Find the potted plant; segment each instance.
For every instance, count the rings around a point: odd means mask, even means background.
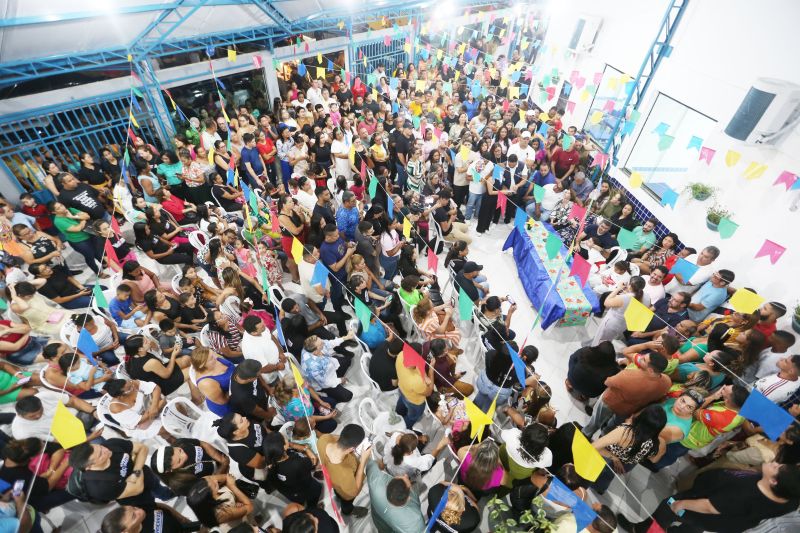
[[[706,223],[708,228],[713,231],[718,231],[718,224],[722,218],[730,218],[733,214],[727,210],[723,207],[716,204],[708,208],[707,213]]]
[[[543,506],[543,499],[540,495],[534,498],[530,509],[522,513],[518,520],[512,514],[508,505],[505,500],[495,496],[488,502],[487,507],[489,511],[489,522],[490,530],[495,533],[550,533],[553,529],[553,524],[546,516]]]
[[[692,196],[695,200],[702,201],[706,200],[713,195],[716,190],[716,188],[703,183],[698,182],[694,182],[687,185],[684,190],[690,191]]]
[[[794,313],[792,319],[792,328],[796,333],[800,334],[800,302],[794,307]]]

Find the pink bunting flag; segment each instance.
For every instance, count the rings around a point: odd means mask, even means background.
[[[784,184],[787,191],[793,186],[798,178],[798,176],[788,171],[783,171],[772,185]]]
[[[603,108],[604,113],[605,112],[613,112],[615,108],[615,104],[614,100],[610,99],[608,100],[607,100]]]
[[[582,89],[584,86],[586,82],[586,78],[584,77],[579,77],[574,84],[576,89]]]
[[[121,236],[121,230],[118,222],[116,219],[116,217],[112,216],[111,219],[111,226],[112,230],[117,236]]]
[[[439,138],[440,140],[441,135],[443,132],[439,127],[435,127],[434,130],[434,134],[438,141]]]
[[[431,272],[436,273],[438,266],[438,257],[432,248],[428,248],[427,261],[428,259],[428,268]]]
[[[709,166],[710,165],[714,156],[716,151],[704,146],[700,148],[699,159],[701,161],[705,160]]]
[[[391,36],[389,35],[385,35],[383,40],[384,46],[388,46],[387,47],[391,45]]]
[[[330,500],[331,506],[334,512],[335,517],[340,524],[344,524],[344,521],[339,511],[338,505],[336,503],[334,497],[334,491],[330,476],[324,464],[322,464],[321,467],[326,486],[327,486]]]
[[[253,57],[253,62],[255,67],[257,68],[261,68],[262,66],[262,58],[259,56],[257,55]]]
[[[360,49],[359,48],[358,58],[361,59],[363,58],[363,51]]]
[[[279,234],[280,232],[280,227],[277,213],[274,211],[270,211],[271,227],[272,233]]]
[[[113,270],[117,271],[121,270],[121,264],[119,260],[115,250],[112,245],[109,239],[106,239],[104,245],[106,259],[109,265]]]
[[[608,161],[608,154],[602,152],[598,152],[594,157],[592,162],[591,167],[597,166],[601,168],[605,167]]]
[[[350,85],[351,77],[351,73],[348,71],[346,71],[345,74],[345,83],[348,85]]]
[[[759,258],[764,256],[768,256],[772,264],[775,264],[781,257],[786,250],[786,248],[770,240],[766,239],[765,240],[757,254],[756,253],[755,258]]]
[[[416,367],[424,378],[426,374],[426,362],[416,351],[413,347],[406,343],[403,344],[403,365],[407,368]]]
[[[308,53],[310,48],[309,43],[307,40],[305,43],[304,41],[304,50],[307,54]]]
[[[586,213],[586,208],[581,206],[575,202],[570,211],[568,218],[572,219],[581,220],[583,219]]]
[[[599,86],[603,76],[603,72],[598,72],[594,74],[593,78],[593,82],[595,86]]]
[[[533,71],[531,69],[527,69],[525,73],[524,79],[527,81],[527,80],[531,80],[533,75]]]
[[[366,180],[366,164],[364,159],[362,159],[360,169],[360,176],[362,180]]]
[[[552,100],[555,96],[555,92],[556,88],[555,86],[548,86],[545,90],[548,96],[548,100]]]
[[[504,100],[502,105],[502,109],[504,113],[508,111],[510,104],[508,100]]]
[[[507,197],[503,192],[500,192],[497,197],[497,206],[500,210],[501,214],[501,216],[504,216],[506,211],[508,198]]]
[[[570,274],[578,277],[581,281],[582,288],[587,282],[589,274],[591,268],[591,264],[576,252],[573,256],[573,260]]]
[[[567,101],[566,104],[566,106],[567,112],[571,114],[574,113],[575,107],[576,106],[575,102],[571,101]]]
[[[570,77],[569,79],[571,84],[572,82],[573,86],[578,78],[579,78],[580,74],[578,70],[573,70],[571,73]]]

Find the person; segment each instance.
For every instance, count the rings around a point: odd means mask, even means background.
[[[683,292],[671,295],[655,302],[651,307],[654,315],[650,322],[646,327],[644,331],[636,332],[631,332],[626,342],[629,346],[646,342],[650,339],[658,338],[663,333],[667,331],[674,331],[678,326],[687,316],[687,307],[691,300],[691,296],[687,293]]]
[[[395,410],[404,420],[407,429],[412,429],[415,423],[421,419],[425,411],[425,399],[433,392],[434,384],[434,365],[429,365],[424,376],[416,366],[406,367],[405,362],[406,354],[402,352],[395,358],[395,366],[400,393],[397,402]],[[419,354],[421,347],[413,342],[410,346]]]
[[[270,480],[280,493],[292,502],[298,503],[310,507],[317,505],[322,494],[322,485],[311,475],[318,461],[317,456],[308,445],[295,444],[286,439],[283,434],[276,432],[264,434],[263,447],[266,461],[270,468],[269,474]]]
[[[224,358],[212,352],[206,347],[196,347],[191,356],[191,365],[194,372],[192,379],[196,387],[202,392],[206,399],[206,406],[210,411],[218,416],[223,416],[230,411],[228,392],[235,365]]]
[[[452,316],[455,310],[451,306],[445,305],[434,307],[429,296],[425,295],[417,304],[413,311],[412,317],[427,341],[431,341],[435,339],[445,339],[451,347],[458,348],[461,341],[461,333],[457,328],[452,320]]]
[[[620,526],[633,533],[647,532],[655,521],[662,530],[672,530],[676,522],[682,531],[711,531],[737,533],[749,530],[763,520],[795,511],[800,501],[800,467],[796,465],[781,464],[774,462],[763,463],[759,471],[747,473],[727,470],[712,470],[699,476],[691,489],[677,493],[663,500],[650,518],[642,522],[633,523],[623,516],[618,516]]]
[[[37,280],[43,280],[43,284],[39,287],[38,292],[64,308],[72,310],[89,307],[91,299],[92,286],[85,286],[75,278],[65,266],[57,265],[52,267],[46,264],[35,264],[29,266],[29,272],[35,276]]]
[[[395,360],[402,351],[404,345],[403,341],[395,336],[392,336],[387,342],[373,350],[370,360],[368,368],[370,379],[377,383],[381,391],[392,391],[398,389],[398,379]]]
[[[127,335],[123,334],[118,331],[115,323],[104,316],[98,316],[96,321],[93,315],[86,313],[78,313],[71,315],[71,320],[75,326],[78,334],[84,329],[89,333],[100,350],[92,354],[86,354],[102,361],[108,366],[114,366],[118,364],[119,360],[114,352],[120,345],[120,341],[126,339]]]
[[[468,533],[478,529],[481,519],[481,515],[477,500],[470,490],[462,485],[443,481],[431,487],[427,494],[428,510],[426,514],[430,521],[434,510],[443,497],[447,489],[447,501],[443,509],[430,529],[433,533],[451,533],[455,531],[459,533]]]
[[[321,436],[318,441],[318,447],[320,460],[328,472],[334,492],[339,500],[341,512],[346,516],[352,515],[358,518],[365,517],[369,509],[359,506],[354,506],[353,502],[362,490],[366,476],[366,468],[371,456],[371,444],[367,444],[360,452],[360,457],[355,454],[356,448],[364,442],[366,435],[364,429],[356,424],[348,424],[342,428],[341,432],[338,436],[329,434]]]
[[[480,443],[462,447],[457,453],[460,463],[459,477],[463,484],[479,497],[494,493],[504,485],[510,484],[510,478],[500,460],[499,446],[492,440],[487,438]]]
[[[707,246],[698,254],[693,254],[684,258],[687,262],[694,263],[698,268],[693,274],[690,279],[684,279],[683,275],[678,273],[674,274],[672,278],[665,287],[666,292],[671,294],[675,292],[686,292],[693,294],[705,283],[710,279],[716,270],[713,264],[719,256],[720,250],[714,246]]]
[[[20,390],[26,394],[19,394],[15,407],[15,416],[11,423],[11,434],[15,439],[20,440],[35,438],[45,443],[50,443],[54,438],[50,430],[58,402],[62,403],[70,413],[77,416],[84,424],[93,427],[98,421],[92,416],[96,409],[91,404],[67,392],[62,392],[46,389],[25,388]],[[89,437],[94,437],[93,433],[89,433]]]
[[[569,359],[567,377],[565,381],[566,390],[579,400],[585,402],[592,398],[600,396],[606,389],[606,379],[616,374],[620,371],[616,358],[614,347],[610,341],[605,341],[593,347],[582,347],[571,354]]]
[[[253,421],[269,424],[275,416],[275,409],[270,407],[267,384],[260,376],[262,367],[259,361],[251,359],[246,359],[237,366],[230,383],[229,394],[229,406],[232,411],[248,418]]]
[[[196,439],[186,438],[181,438],[174,441],[173,445],[163,446],[156,449],[150,458],[150,467],[169,488],[178,496],[186,496],[199,479],[216,474],[224,474],[228,472],[230,460],[228,456],[210,444]]]
[[[339,230],[344,236],[347,241],[354,241],[357,227],[361,214],[357,204],[357,200],[354,194],[350,191],[345,191],[342,196],[342,204],[336,213],[336,223]]]
[[[170,506],[160,504],[154,508],[145,508],[133,506],[122,506],[114,508],[105,515],[100,526],[100,533],[142,533],[146,532],[163,533],[179,533],[194,526],[186,517]]]
[[[334,349],[355,336],[352,330],[346,336],[331,340],[325,340],[313,335],[307,338],[304,343],[301,360],[303,374],[314,389],[337,402],[349,402],[354,394],[343,386],[344,376],[352,361],[349,357],[335,356]]]
[[[250,499],[237,485],[234,477],[228,474],[216,474],[201,479],[190,489],[185,501],[197,517],[202,525],[208,528],[214,528],[225,525],[235,525],[250,514],[253,510],[253,505]]]
[[[578,171],[574,173],[574,178],[569,186],[569,189],[573,194],[574,201],[583,207],[588,204],[590,195],[594,189],[594,184],[588,179],[583,171]],[[556,170],[556,174],[558,177],[562,157],[561,159],[556,160],[554,168]],[[567,175],[563,175],[559,178],[563,184]],[[561,155],[570,152],[561,150],[560,150]]]
[[[134,380],[110,379],[104,384],[103,389],[108,397],[113,398],[108,404],[109,413],[129,438],[137,440],[145,440],[160,435],[171,438],[170,434],[163,429],[160,417],[161,412],[166,403],[159,388],[153,382]]]
[[[734,280],[735,276],[733,272],[724,268],[711,274],[711,278],[700,286],[699,290],[693,293],[690,304],[688,306],[688,317],[695,322],[701,322],[719,306],[727,300],[729,295],[729,286]]]
[[[372,522],[379,533],[404,533],[414,531],[424,531],[426,524],[421,509],[420,496],[407,476],[393,476],[389,473],[381,470],[375,461],[368,461],[366,467],[366,475],[369,491]]]
[[[753,384],[754,389],[759,391],[768,399],[777,404],[782,404],[792,396],[800,387],[800,355],[791,355],[778,360],[777,365],[778,372],[760,379]]]
[[[384,278],[391,281],[397,273],[397,267],[400,257],[401,251],[407,243],[405,239],[401,237],[402,223],[397,219],[388,222],[384,227],[380,237],[380,248],[381,252],[379,258],[380,264],[384,271]]]
[[[344,304],[344,296],[343,287],[347,280],[345,266],[350,258],[355,252],[356,246],[354,242],[347,243],[341,238],[337,227],[333,224],[327,224],[324,230],[324,241],[320,247],[320,259],[330,272],[331,282],[330,289],[331,301],[335,309],[341,309]]]
[[[610,249],[618,244],[610,231],[612,226],[608,220],[604,219],[597,224],[592,224],[587,226],[584,231],[578,233],[576,237],[579,252],[583,258],[592,261],[599,258],[590,252],[595,251],[601,258],[610,259]]]
[[[633,276],[627,285],[619,285],[611,291],[605,301],[606,312],[590,344],[593,347],[606,340],[614,340],[626,330],[625,312],[630,302],[634,298],[647,308],[651,303],[643,291],[645,284],[644,280],[639,276]]]
[[[645,294],[649,296],[650,302],[656,302],[664,298],[666,294],[665,288],[663,284],[663,280],[668,273],[668,268],[662,265],[653,269],[649,275],[642,276],[646,283],[644,290]]]
[[[64,484],[69,476],[69,468],[68,457],[64,449],[55,449],[48,452],[41,441],[35,438],[30,438],[23,440],[11,440],[6,443],[3,449],[4,462],[0,470],[0,482],[14,485],[21,482],[21,491],[28,501],[38,512],[45,513],[74,499],[72,495],[64,489]]]
[[[516,427],[502,430],[499,435],[503,442],[499,450],[500,459],[511,480],[519,480],[528,479],[537,468],[548,468],[552,463],[552,452],[547,448],[549,431],[547,427],[540,423],[534,422],[521,429]]]
[[[515,350],[526,365],[532,365],[538,357],[538,349],[531,344],[519,351],[516,341],[507,341],[499,350],[489,349],[486,354],[486,362],[484,370],[480,372],[475,384],[478,392],[474,399],[474,403],[486,413],[495,399],[498,406],[505,404],[514,392],[513,385],[519,381],[512,367],[514,366],[509,350]],[[531,375],[526,378],[526,385],[530,381],[535,384],[537,378],[531,369]]]
[[[634,238],[630,241],[630,245],[624,249],[634,254],[643,254],[647,251],[653,248],[656,243],[656,237],[654,230],[658,223],[657,219],[650,218],[641,225],[637,226],[631,231]],[[673,244],[677,244],[677,240],[675,239]]]
[[[656,268],[660,266],[664,266],[669,258],[676,254],[675,248],[678,244],[678,236],[673,233],[669,233],[662,237],[658,244],[645,251],[640,257],[633,258],[632,263],[638,266],[641,274],[648,274]]]
[[[286,357],[284,351],[275,335],[268,332],[263,320],[257,316],[251,315],[244,318],[242,326],[244,331],[240,345],[243,357],[247,360],[256,360],[261,366],[261,374],[267,384],[272,386],[280,377],[282,372],[286,367]]]
[[[762,333],[768,339],[777,329],[777,320],[786,314],[787,310],[786,306],[779,302],[771,301],[763,304],[758,311],[759,320],[754,328]]]
[[[753,376],[756,379],[760,379],[774,373],[777,369],[777,362],[785,356],[796,341],[795,336],[790,332],[782,330],[777,330],[768,337],[768,346],[759,354],[757,363]]]
[[[667,360],[663,355],[656,353],[651,353],[643,357],[637,358],[636,368],[627,368],[605,380],[606,389],[594,406],[592,417],[582,430],[589,439],[599,430],[612,427],[650,403],[661,399],[667,392],[671,385],[671,379],[662,373],[667,365]]]
[[[384,452],[382,460],[383,469],[391,475],[397,477],[404,476],[413,482],[421,479],[433,466],[440,453],[449,445],[449,438],[446,434],[429,454],[421,454],[419,449],[428,443],[428,438],[419,436],[410,430],[392,432],[384,446]]]
[[[472,242],[472,238],[469,234],[469,229],[467,225],[457,221],[457,207],[453,206],[451,202],[452,193],[447,189],[443,189],[439,194],[432,208],[433,218],[440,226],[444,240],[451,242],[455,242],[462,241],[468,244]],[[465,189],[469,188],[465,184]]]
[[[304,383],[301,391],[290,376],[279,380],[275,385],[273,392],[273,397],[277,402],[279,412],[287,422],[295,422],[306,419],[312,427],[319,433],[330,433],[335,430],[337,423],[335,418],[339,412],[334,409],[336,402],[330,398],[330,403],[324,398],[318,395],[316,391]]]
[[[126,329],[136,329],[145,325],[145,320],[146,316],[144,312],[145,306],[144,304],[133,305],[131,298],[131,288],[128,284],[121,283],[116,289],[116,295],[109,303],[109,313],[119,327]]]
[[[254,422],[236,412],[229,412],[220,418],[213,421],[212,426],[216,428],[217,434],[225,440],[227,444],[229,457],[236,462],[241,474],[245,479],[266,489],[271,486],[268,477],[267,463],[264,454],[263,441],[266,431],[261,423]]]
[[[63,244],[59,239],[44,232],[35,230],[24,224],[14,224],[12,228],[14,233],[21,248],[21,255],[19,256],[25,264],[47,263],[58,259],[62,257]]]

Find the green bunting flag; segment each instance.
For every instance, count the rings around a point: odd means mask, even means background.
[[[370,181],[368,189],[368,193],[371,199],[374,199],[376,194],[378,183],[378,181],[376,177],[372,177]]]
[[[558,235],[554,233],[549,233],[546,241],[545,248],[549,259],[555,258],[558,254],[562,246],[562,242]]]
[[[132,86],[132,90],[135,95],[140,98],[144,98],[143,94],[137,88]]]
[[[473,302],[461,287],[459,287],[459,296],[458,300],[459,314],[461,320],[470,320],[472,316]]]
[[[355,310],[356,316],[360,321],[364,332],[367,332],[370,326],[371,314],[369,307],[365,304],[357,297],[355,297]]]
[[[533,192],[534,194],[534,198],[537,203],[541,203],[544,197],[545,192],[543,187],[537,184],[534,184],[534,188]]]
[[[95,284],[93,287],[93,292],[94,298],[97,303],[98,307],[104,308],[108,308],[108,303],[106,298],[102,291],[102,290],[99,284]]]

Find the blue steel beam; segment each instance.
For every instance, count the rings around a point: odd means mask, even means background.
[[[178,0],[174,6],[164,11],[141,32],[131,43],[128,47],[135,57],[135,60],[141,59],[148,55],[152,49],[164,42],[184,21],[191,17],[194,13],[205,5],[210,0],[199,0],[192,2],[189,0]],[[187,5],[185,10],[181,9],[184,5],[190,3],[193,5]]]
[[[278,25],[283,27],[287,30],[291,30],[294,24],[288,19],[285,16],[282,12],[272,5],[274,0],[253,0],[252,3]]]

